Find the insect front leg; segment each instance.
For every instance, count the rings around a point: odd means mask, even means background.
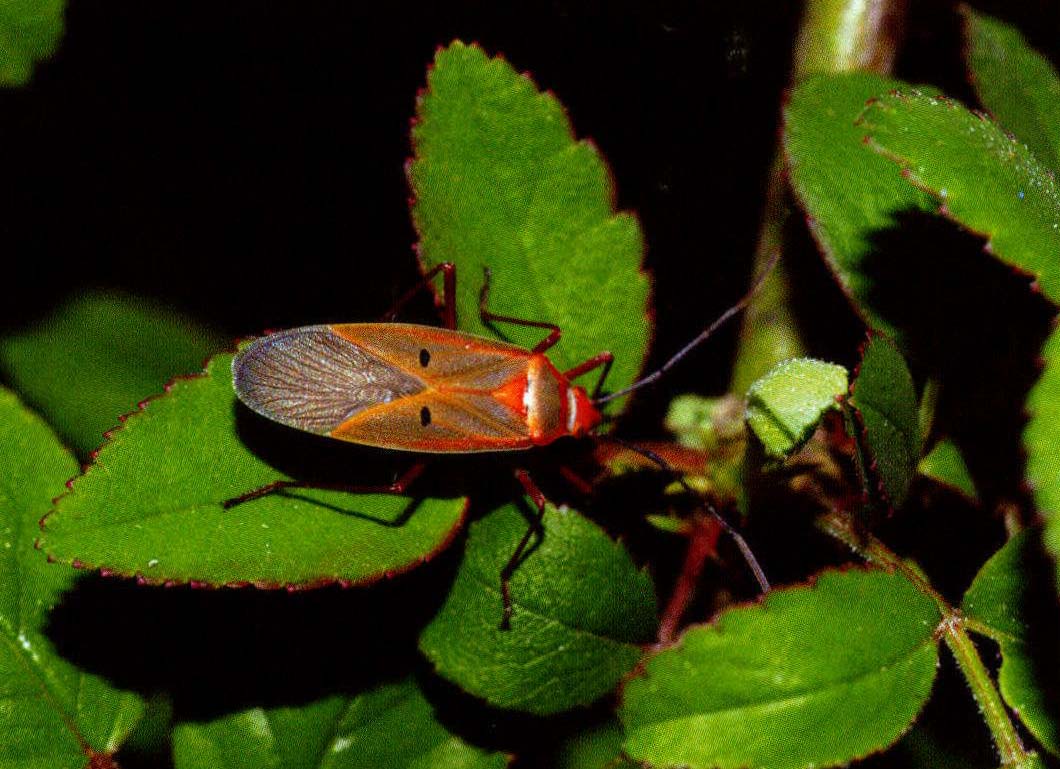
[[[502,619],[500,625],[500,630],[509,630],[513,609],[510,592],[510,580],[521,561],[532,536],[537,533],[539,542],[544,536],[542,521],[546,505],[546,499],[543,493],[525,470],[519,469],[515,471],[516,477],[536,507],[538,513],[530,521],[528,527],[509,560],[500,572],[500,581],[502,600]]]
[[[491,271],[488,267],[484,267],[484,281],[480,293],[480,300],[479,304],[480,318],[485,326],[492,327],[494,322],[500,322],[527,327],[544,328],[551,330],[548,336],[532,348],[533,353],[540,353],[544,352],[553,346],[560,340],[562,332],[559,326],[551,322],[526,320],[497,314],[488,309],[488,303],[491,281]]]
[[[275,481],[239,496],[226,500],[221,506],[226,509],[288,489],[295,488],[344,491],[350,493],[382,493],[403,494],[406,490],[422,473],[426,467],[426,461],[420,460],[415,463],[390,485],[369,485],[323,484],[306,481],[288,480]]]
[[[614,360],[614,355],[608,351],[604,351],[565,372],[564,376],[569,380],[573,380],[599,367],[603,368],[590,397],[595,401],[599,397],[606,379],[612,367]]]

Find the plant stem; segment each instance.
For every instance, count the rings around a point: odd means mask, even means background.
[[[971,689],[974,697],[995,741],[1003,767],[1023,766],[1029,759],[1001,698],[967,631],[960,613],[954,610],[942,623],[942,637],[954,656]]]
[[[713,518],[693,521],[692,528],[688,535],[688,546],[683,566],[661,620],[658,635],[658,643],[662,645],[671,643],[675,636],[681,620],[691,602],[706,559],[714,554],[721,529]]]
[[[968,634],[969,625],[958,610],[951,606],[933,586],[915,564],[901,558],[873,535],[859,531],[850,514],[833,511],[818,517],[819,528],[848,545],[855,552],[869,562],[891,571],[899,572],[936,603],[942,616],[938,631],[953,655],[973,694],[997,748],[1003,767],[1032,766],[1034,755],[1024,748],[1001,697],[974,644]]]

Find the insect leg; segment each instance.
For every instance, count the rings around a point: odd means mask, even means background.
[[[532,348],[533,353],[540,353],[544,352],[553,346],[560,340],[562,333],[560,327],[553,323],[542,321],[534,321],[495,314],[488,309],[488,302],[491,280],[491,269],[484,267],[484,281],[481,289],[479,306],[482,323],[490,327],[495,322],[502,322],[522,326],[550,329],[548,336]]]
[[[537,516],[532,518],[528,527],[509,560],[500,572],[500,580],[503,612],[500,626],[500,630],[509,630],[513,607],[510,594],[510,579],[518,566],[530,541],[531,537],[536,533],[540,542],[544,535],[542,520],[545,511],[546,499],[544,495],[524,469],[518,469],[514,473],[537,509]]]
[[[382,493],[403,494],[406,490],[422,473],[426,466],[427,462],[422,460],[415,463],[391,484],[385,485],[324,484],[305,481],[289,480],[275,481],[239,496],[227,500],[221,505],[226,510],[243,503],[258,499],[286,489],[295,488],[345,491],[351,493]]]
[[[597,382],[590,397],[595,400],[599,397],[604,383],[613,365],[614,357],[611,352],[606,351],[600,353],[569,370],[563,373],[568,380],[575,379],[599,367],[603,367]]]
[[[762,593],[770,592],[771,587],[764,572],[743,536],[718,512],[710,502],[704,499],[703,502],[708,513],[734,541],[755,578]],[[685,491],[694,496],[700,496],[693,490],[679,473],[662,457],[657,453],[649,449],[628,442],[610,435],[599,437],[622,446],[641,455],[675,478]]]
[[[442,310],[444,327],[451,330],[456,328],[456,304],[455,299],[456,277],[456,265],[450,262],[443,262],[430,269],[419,282],[403,294],[383,317],[383,321],[392,321],[403,307],[422,289],[430,284],[431,280],[440,272],[444,272],[443,281],[443,289]]]

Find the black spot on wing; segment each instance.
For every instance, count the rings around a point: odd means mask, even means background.
[[[232,366],[234,387],[239,398],[252,410],[279,423],[311,432],[325,434],[361,410],[420,392],[425,388],[423,383],[334,333],[327,325],[293,328],[254,340],[235,356]]]

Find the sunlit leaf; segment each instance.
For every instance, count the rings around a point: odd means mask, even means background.
[[[650,577],[635,567],[623,547],[574,510],[548,506],[544,518],[545,535],[518,567],[509,583],[514,607],[510,630],[499,629],[502,616],[500,573],[529,525],[519,506],[506,504],[472,526],[463,563],[446,604],[421,636],[420,647],[441,674],[467,691],[498,707],[541,713],[553,713],[592,702],[613,689],[642,656],[638,644],[650,639],[656,627],[655,598]]]
[[[1047,584],[1042,584],[1043,571],[1038,546],[1040,532],[1026,529],[1011,539],[981,569],[964,597],[962,609],[967,617],[988,627],[1001,648],[1002,662],[998,680],[1002,695],[1013,710],[1043,746],[1056,755],[1060,755],[1060,724],[1058,720],[1056,693],[1060,684],[1060,668],[1057,664],[1055,602]],[[1041,641],[1048,640],[1052,623],[1052,642],[1043,648]]]
[[[746,420],[748,425],[758,438],[768,456],[784,459],[800,447],[812,434],[826,412],[839,409],[848,387],[847,370],[841,366],[811,359],[801,358],[781,363],[753,384],[747,394]]]
[[[55,559],[156,582],[199,582],[213,585],[252,584],[262,587],[309,586],[332,582],[364,583],[418,565],[447,544],[464,519],[465,499],[415,499],[386,494],[350,494],[339,491],[298,490],[268,496],[225,509],[226,501],[287,476],[249,448],[241,438],[230,370],[232,355],[214,357],[205,375],[178,380],[164,396],[153,400],[124,423],[46,519],[41,545]],[[303,440],[307,438],[285,428],[268,435],[264,444]],[[357,483],[356,467],[351,466],[348,482]]]
[[[87,769],[93,757],[99,765],[122,745],[144,710],[139,695],[118,689],[102,678],[79,669],[58,654],[46,633],[49,612],[60,600],[62,593],[73,586],[77,574],[68,567],[49,563],[34,547],[38,520],[67,478],[77,472],[77,462],[65,451],[45,424],[20,404],[12,393],[0,389],[0,542],[0,633],[6,642],[0,646],[0,766],[16,769]]]
[[[479,293],[485,267],[493,269],[489,309],[499,314],[558,324],[565,332],[561,342],[548,353],[560,370],[568,369],[606,349],[616,357],[608,382],[614,389],[631,383],[644,361],[651,330],[648,314],[649,282],[641,267],[643,244],[638,221],[629,213],[615,213],[613,184],[607,167],[593,143],[576,140],[562,104],[500,58],[489,58],[480,48],[456,42],[438,52],[419,105],[413,135],[416,152],[408,173],[415,197],[413,217],[420,235],[420,257],[426,268],[447,260],[458,265],[458,322],[463,330],[490,335],[495,332],[479,321]],[[497,323],[495,328],[516,343],[531,347],[545,337],[546,331]]]
[[[934,630],[940,619],[936,604],[900,575],[881,572],[824,572],[815,585],[772,591],[761,604],[728,609],[711,626],[690,628],[673,648],[657,653],[625,687],[620,713],[627,735],[626,750],[632,757],[653,766],[680,766],[694,769],[758,767],[762,769],[797,769],[841,765],[890,745],[909,727],[929,695],[938,659]]]
[[[350,697],[334,696],[307,705],[275,708],[256,708],[205,722],[188,722],[178,725],[174,733],[174,761],[176,769],[502,769],[509,763],[504,755],[476,748],[444,728],[414,681],[410,679]]]

